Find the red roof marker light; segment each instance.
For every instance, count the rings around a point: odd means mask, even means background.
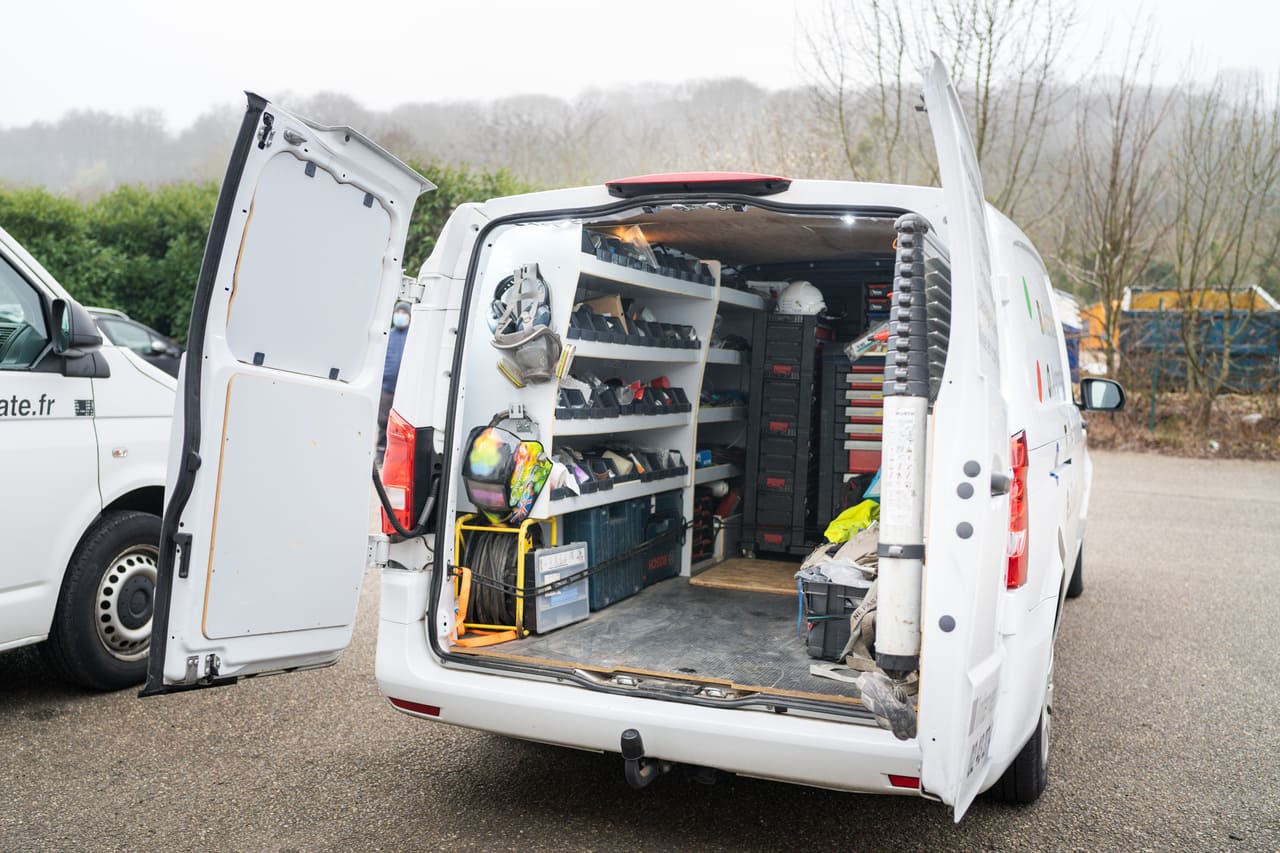
[[[620,198],[633,198],[646,195],[719,192],[755,196],[771,195],[787,190],[791,183],[790,178],[752,173],[722,172],[685,172],[636,176],[608,181],[605,185],[611,195]]]

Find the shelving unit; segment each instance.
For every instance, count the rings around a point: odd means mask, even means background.
[[[580,272],[583,285],[629,296],[644,296],[656,293],[665,293],[690,298],[714,301],[718,287],[718,268],[716,272],[717,284],[709,285],[687,281],[649,271],[625,267],[607,261],[603,261],[592,255],[581,253]]]
[[[575,347],[575,358],[586,358],[628,361],[645,361],[663,363],[697,363],[703,359],[703,349],[684,349],[586,341],[579,339],[565,342]]]
[[[646,483],[638,480],[616,484],[611,489],[582,495],[564,497],[557,500],[550,500],[550,490],[544,490],[534,508],[534,517],[547,518],[581,510],[601,506],[618,501],[647,496],[673,490],[687,487],[689,478],[687,475],[657,479]]]
[[[543,488],[530,517],[543,522],[571,513],[679,489],[683,515],[692,518],[694,485],[742,477],[741,465],[717,465],[698,470],[691,468],[698,442],[729,444],[740,434],[747,417],[747,406],[700,407],[699,393],[708,369],[714,369],[716,388],[745,389],[746,352],[709,347],[717,313],[729,318],[728,327],[750,326],[750,316],[766,307],[763,299],[754,293],[720,288],[720,263],[704,259],[712,285],[612,263],[582,251],[583,227],[550,222],[499,230],[481,258],[477,299],[490,299],[499,282],[521,264],[536,262],[550,294],[551,327],[575,353],[570,371],[578,376],[587,370],[603,379],[649,382],[664,376],[692,402],[692,412],[577,419],[556,417],[557,381],[515,387],[495,368],[501,353],[484,343],[468,345],[457,404],[468,427],[489,422],[498,413],[520,405],[532,427],[523,437],[539,439],[549,453],[566,446],[585,451],[608,447],[615,440],[635,447],[678,451],[690,469],[683,474],[651,480],[614,483],[611,489],[551,500],[551,488]],[[574,305],[588,298],[615,294],[643,305],[660,322],[692,326],[700,345],[697,349],[595,341],[567,337]],[[483,342],[491,337],[484,311],[470,317],[469,340]],[[686,540],[681,553],[682,575],[690,572],[692,543]],[[452,500],[457,508],[467,506],[461,487]]]
[[[676,427],[680,428],[688,425],[690,414],[625,415],[611,418],[554,419],[555,437],[576,436],[607,435],[620,432],[629,432]]]
[[[712,348],[707,351],[706,364],[743,365],[747,363],[746,355],[743,351],[720,348]]]
[[[699,424],[721,423],[746,420],[747,406],[723,406],[721,407],[707,407],[699,409],[697,419]]]
[[[766,306],[764,298],[757,294],[751,292],[729,288],[720,288],[718,295],[718,302],[721,307],[729,306],[741,308],[753,311],[763,311]]]
[[[694,469],[694,485],[702,485],[741,476],[743,472],[740,466],[733,464],[720,464]]]

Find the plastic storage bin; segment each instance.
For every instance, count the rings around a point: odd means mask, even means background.
[[[807,652],[810,657],[836,661],[850,637],[849,615],[861,604],[867,590],[862,588],[801,579],[801,602],[808,628],[807,639]]]
[[[535,599],[533,610],[533,630],[537,633],[544,633],[587,618],[589,614],[588,590],[589,578],[582,578],[563,587],[538,595]],[[572,542],[562,546],[538,549],[533,556],[533,582],[535,587],[540,587],[585,570],[588,566],[587,542]]]

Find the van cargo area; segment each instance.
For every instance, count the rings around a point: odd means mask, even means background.
[[[648,682],[673,699],[699,691],[762,698],[863,718],[857,684],[810,671],[842,663],[852,615],[875,579],[884,389],[891,308],[902,210],[787,210],[756,204],[688,201],[625,211],[613,218],[518,222],[493,229],[472,264],[469,318],[464,323],[445,525],[438,602],[446,653],[519,672],[557,667],[612,688]],[[928,380],[935,391],[946,357],[949,271],[945,249],[917,233],[919,263],[900,272],[930,287]],[[863,542],[862,553],[814,554],[846,540]],[[802,562],[825,564],[801,573]]]

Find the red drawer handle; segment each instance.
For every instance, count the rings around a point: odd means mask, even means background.
[[[767,477],[765,481],[767,488],[781,488],[785,486],[786,482],[785,478],[781,478]]]
[[[794,368],[790,365],[783,365],[775,364],[771,366],[771,371],[774,375],[785,376],[790,376],[792,373]]]

